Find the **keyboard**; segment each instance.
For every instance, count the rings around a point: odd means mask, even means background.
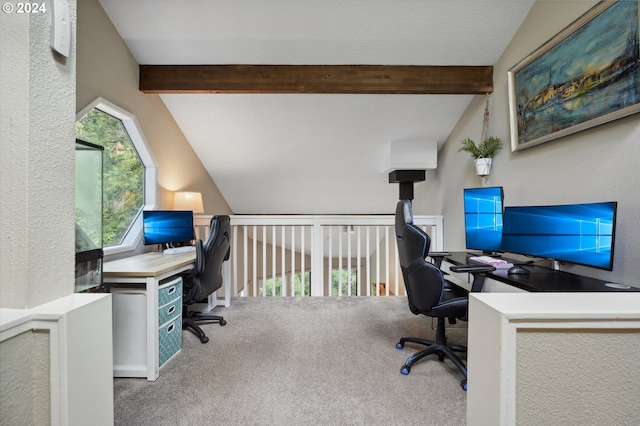
[[[170,248],[163,250],[163,254],[173,255],[171,254],[179,254],[186,253],[195,252],[196,248],[193,246],[184,246],[182,247]]]
[[[513,264],[502,259],[495,258],[488,256],[474,256],[468,258],[469,262],[489,265],[494,267],[497,269],[508,269],[514,266]]]

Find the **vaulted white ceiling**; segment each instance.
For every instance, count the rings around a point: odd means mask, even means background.
[[[444,142],[472,98],[467,95],[438,95],[198,94],[165,95],[161,97],[235,214],[365,214],[392,213],[398,196],[398,185],[388,183],[388,175],[380,173],[389,158],[389,142],[402,140]],[[310,64],[437,65],[494,65],[533,4],[532,0],[202,0],[99,0],[139,64]]]

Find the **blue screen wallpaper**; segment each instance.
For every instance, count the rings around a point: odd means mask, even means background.
[[[506,207],[504,213],[504,224],[502,240],[502,250],[510,252],[565,261],[608,270],[612,270],[616,213],[617,203],[613,202],[547,206]]]
[[[143,211],[143,218],[144,240],[145,245],[162,244],[167,244],[175,242],[182,242],[192,240],[194,236],[193,211],[169,211],[155,210],[153,211]]]
[[[471,249],[487,251],[499,251],[501,247],[503,221],[502,217],[503,209],[503,192],[502,187],[487,187],[485,188],[472,188],[464,189],[465,232],[466,244],[466,249]]]

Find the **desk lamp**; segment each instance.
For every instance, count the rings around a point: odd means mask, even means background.
[[[191,210],[195,214],[200,214],[204,213],[204,209],[203,205],[202,194],[199,192],[174,192],[174,199],[173,210]]]

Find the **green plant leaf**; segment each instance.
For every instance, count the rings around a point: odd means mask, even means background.
[[[492,158],[495,153],[502,148],[503,144],[500,138],[496,137],[489,137],[477,146],[474,141],[469,138],[462,140],[462,145],[459,149],[458,152],[462,151],[467,152],[475,159],[482,158]]]

